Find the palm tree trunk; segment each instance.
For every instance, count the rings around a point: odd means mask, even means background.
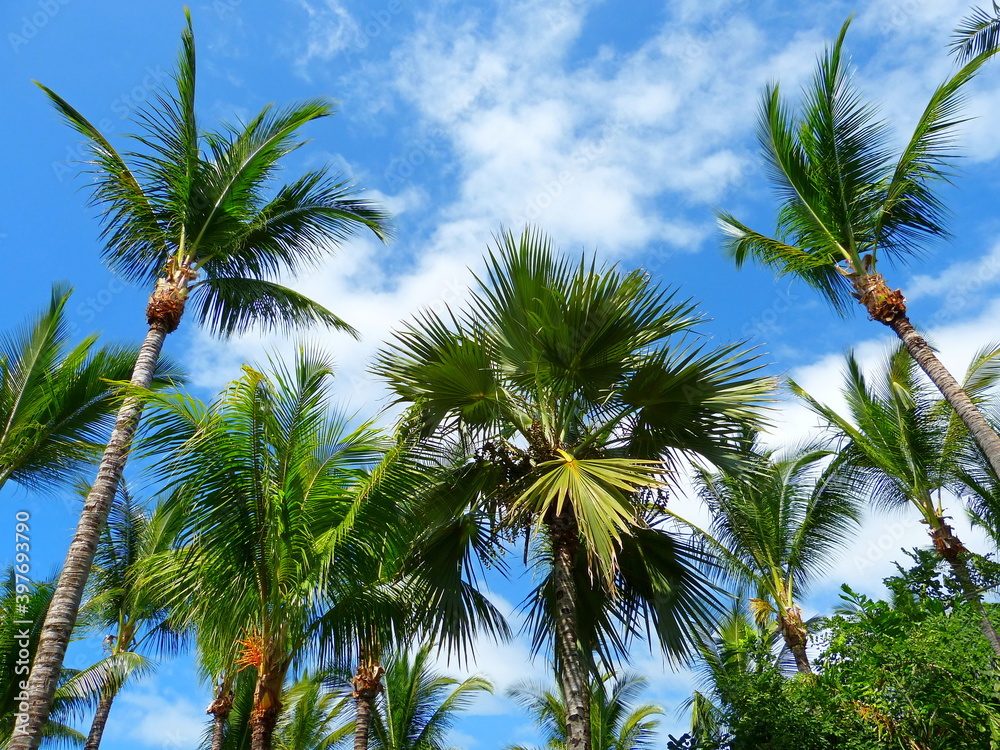
[[[115,695],[114,691],[108,690],[104,690],[98,704],[87,741],[84,750],[98,750],[103,736],[104,731]]]
[[[590,711],[587,676],[576,631],[577,625],[576,589],[573,574],[574,561],[579,542],[576,522],[571,510],[565,508],[560,515],[553,514],[547,521],[552,547],[555,608],[555,644],[556,660],[566,706],[566,750],[590,750],[591,744],[590,729]]]
[[[274,730],[282,707],[280,699],[284,676],[277,671],[260,674],[254,696],[254,706],[250,718],[251,740],[251,750],[272,750]]]
[[[1000,477],[1000,436],[986,420],[960,384],[943,365],[927,342],[915,329],[905,314],[898,314],[887,320],[880,320],[895,332],[913,358],[942,394],[958,415],[984,453],[994,471]]]
[[[354,686],[353,696],[356,700],[356,718],[354,734],[354,750],[368,750],[371,718],[375,699],[382,689],[381,676],[384,672],[382,666],[374,659],[363,653],[352,682]]]
[[[234,694],[227,681],[223,680],[219,687],[215,698],[205,712],[213,716],[213,727],[211,745],[211,750],[222,750],[226,724],[232,708],[234,698]]]
[[[807,653],[808,631],[803,621],[800,608],[794,604],[790,607],[781,607],[779,614],[779,623],[786,645],[793,655],[798,672],[802,674],[813,674]]]
[[[963,598],[979,612],[984,635],[999,659],[1000,657],[1000,637],[990,619],[972,577],[965,555],[967,551],[950,526],[943,518],[939,517],[930,532],[936,551],[950,566],[962,589]]]
[[[110,439],[101,461],[97,476],[88,495],[54,592],[43,626],[28,683],[28,719],[11,739],[10,750],[36,750],[41,739],[41,730],[47,720],[65,655],[99,539],[119,483],[142,409],[141,399],[130,395],[124,401],[118,413]],[[157,320],[151,324],[138,356],[131,380],[132,386],[144,389],[150,386],[162,346],[169,329]]]

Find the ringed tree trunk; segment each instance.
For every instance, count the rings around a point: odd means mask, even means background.
[[[273,734],[282,707],[281,696],[288,660],[279,665],[262,665],[255,688],[253,709],[250,716],[251,742],[251,750],[271,750],[273,746]]]
[[[98,750],[109,715],[115,695],[115,693],[109,690],[104,690],[101,695],[87,740],[84,750]]]
[[[221,681],[217,690],[215,698],[205,712],[213,716],[213,725],[211,745],[211,750],[222,750],[226,726],[234,701],[234,692],[228,678]]]
[[[967,550],[943,517],[937,516],[929,532],[937,552],[949,565],[962,588],[963,596],[980,614],[982,631],[998,658],[1000,658],[1000,637],[989,617],[972,577],[966,558]]]
[[[566,750],[591,750],[591,721],[587,672],[583,660],[576,630],[577,620],[577,599],[573,568],[579,545],[577,524],[570,507],[566,506],[560,514],[553,513],[545,520],[552,545],[555,610],[555,651],[561,685],[566,705]]]
[[[802,619],[801,609],[793,603],[788,606],[779,605],[779,625],[786,645],[793,655],[798,672],[802,674],[809,674],[813,673],[807,654],[808,630]]]
[[[356,717],[353,746],[355,750],[368,750],[371,719],[375,700],[377,696],[383,689],[381,678],[385,671],[374,654],[374,649],[363,649],[355,675],[351,680],[354,687],[352,694],[356,701]]]
[[[48,609],[28,682],[28,719],[16,728],[8,750],[36,750],[41,740],[43,727],[47,721],[67,648],[99,540],[121,477],[142,410],[141,400],[135,396],[127,396],[122,403],[95,479],[87,498]],[[170,261],[164,277],[158,280],[147,309],[148,332],[140,349],[130,383],[134,388],[147,389],[150,385],[166,335],[176,329],[183,312],[188,287],[195,273],[184,265]]]
[[[857,290],[855,295],[868,311],[871,318],[886,325],[895,332],[913,358],[956,412],[986,456],[994,471],[1000,477],[1000,436],[987,421],[960,384],[942,364],[928,343],[916,330],[907,316],[905,300],[900,290],[890,290],[880,273],[859,275],[849,274]]]

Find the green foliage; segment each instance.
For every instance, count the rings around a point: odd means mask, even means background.
[[[458,714],[470,705],[478,693],[492,692],[493,688],[489,681],[477,675],[462,681],[443,675],[435,670],[431,662],[431,646],[424,645],[411,654],[393,654],[386,662],[386,671],[383,677],[384,690],[374,705],[371,718],[371,750],[445,750],[448,731],[453,725]]]
[[[649,703],[641,704],[635,702],[648,680],[630,672],[616,676],[609,674],[600,679],[592,679],[590,689],[591,742],[593,750],[649,750],[655,746],[658,718],[653,718],[664,714],[660,707]],[[524,683],[512,687],[508,694],[530,714],[543,733],[545,740],[544,750],[565,750],[567,743],[566,707],[561,687],[554,691],[541,685]],[[518,745],[507,750],[533,750]]]
[[[33,489],[54,490],[98,458],[111,427],[117,406],[118,382],[129,380],[138,354],[138,347],[117,345],[97,347],[97,336],[90,336],[72,346],[65,309],[72,291],[67,286],[55,284],[48,307],[23,326],[0,337],[0,487],[8,480]],[[154,387],[163,387],[182,378],[168,359],[162,359],[154,375]]]
[[[916,566],[886,580],[891,601],[875,601],[844,586],[843,607],[825,622],[825,647],[816,661],[818,675],[788,678],[776,664],[769,643],[753,638],[740,640],[749,656],[739,667],[714,671],[713,679],[720,721],[714,732],[699,732],[697,727],[687,736],[670,740],[673,750],[823,750],[841,748],[856,750],[943,750],[960,747],[972,750],[992,750],[1000,739],[1000,674],[993,665],[991,649],[981,636],[978,612],[960,598],[958,583],[949,579],[929,550],[912,554]],[[995,575],[995,568],[986,560],[984,575]]]

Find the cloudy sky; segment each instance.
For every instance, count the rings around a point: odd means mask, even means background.
[[[339,115],[309,126],[310,144],[289,159],[288,174],[329,163],[352,175],[395,214],[396,240],[385,246],[364,238],[348,243],[320,271],[292,282],[360,329],[363,339],[316,332],[338,359],[341,398],[350,409],[371,415],[385,404],[382,388],[365,374],[368,358],[397,323],[422,308],[458,304],[495,231],[537,223],[568,253],[595,252],[604,260],[647,269],[659,282],[699,301],[707,319],[704,331],[720,343],[747,338],[763,352],[773,375],[792,375],[813,394],[835,403],[844,351],[853,346],[867,363],[878,363],[887,345],[886,331],[860,314],[841,320],[805,287],[752,268],[737,273],[720,251],[712,210],[723,207],[755,227],[772,228],[774,207],[752,137],[760,88],[777,79],[793,98],[810,75],[817,56],[851,13],[856,16],[848,41],[858,85],[878,102],[903,139],[931,92],[953,69],[946,48],[950,31],[969,9],[968,0],[882,0],[814,3],[732,0],[483,0],[475,2],[380,0],[204,0],[191,3],[199,56],[199,107],[203,123],[246,119],[267,103],[324,95],[339,101]],[[145,291],[119,283],[99,264],[99,226],[78,172],[79,147],[30,80],[53,87],[114,139],[130,131],[129,119],[158,86],[169,85],[182,22],[181,1],[9,0],[0,11],[5,154],[0,206],[0,265],[4,286],[0,323],[7,330],[45,302],[52,280],[69,280],[77,289],[70,307],[75,331],[137,341],[143,333]],[[948,365],[962,371],[975,350],[995,337],[1000,307],[1000,232],[996,207],[1000,70],[994,64],[969,88],[961,173],[946,191],[954,235],[911,266],[888,270],[890,284],[904,288],[916,323],[927,331]],[[125,694],[114,709],[105,748],[190,747],[202,728],[207,691],[196,687],[190,662],[165,662],[158,676]],[[810,613],[829,607],[841,582],[875,594],[901,547],[924,543],[923,529],[910,515],[872,518],[808,600]],[[208,338],[189,321],[168,342],[167,351],[188,369],[195,392],[206,397],[239,373],[239,364],[291,343],[255,334],[227,343]],[[29,509],[38,543],[35,569],[43,576],[57,566],[73,523],[74,499],[32,497],[10,487],[3,512]],[[483,701],[455,734],[456,745],[485,750],[533,737],[527,720],[501,697]],[[479,665],[501,689],[539,671],[521,640],[501,647],[482,645]],[[650,697],[666,705],[671,730],[683,723],[672,712],[690,690],[690,677],[669,671],[657,656],[637,654],[633,664],[651,679]],[[814,420],[789,403],[771,440],[792,443],[809,433]],[[514,609],[528,585],[524,580],[495,584],[497,600]],[[677,504],[698,518],[698,504],[679,496]]]

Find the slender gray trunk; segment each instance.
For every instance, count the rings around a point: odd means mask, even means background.
[[[359,664],[352,682],[354,687],[353,696],[356,700],[356,717],[353,746],[355,750],[368,750],[372,713],[375,699],[382,689],[381,675],[385,673],[378,659],[372,655],[377,650],[362,648]]]
[[[213,729],[211,745],[211,750],[222,750],[226,723],[228,715],[218,714],[213,715]]]
[[[84,750],[98,750],[115,696],[114,692],[106,689],[101,695],[95,714],[87,741]]]
[[[938,554],[948,562],[962,589],[963,598],[976,609],[980,616],[983,633],[998,658],[1000,658],[1000,637],[989,617],[982,600],[980,593],[974,583],[966,558],[967,550],[944,519],[939,518],[936,526],[932,528],[930,533]]]
[[[65,655],[102,530],[105,523],[126,462],[142,409],[141,399],[131,395],[123,401],[95,480],[87,498],[55,589],[41,633],[28,684],[28,720],[16,728],[8,750],[36,750],[41,739],[42,728],[47,721]],[[145,389],[150,386],[167,330],[161,323],[152,323],[139,353],[130,385]]]
[[[356,701],[356,718],[353,744],[354,750],[368,750],[370,725],[371,721],[373,698],[363,694],[359,691]]]
[[[555,610],[555,648],[560,680],[566,705],[567,750],[590,750],[591,744],[590,709],[587,673],[583,660],[576,630],[577,624],[576,588],[573,573],[574,561],[579,542],[575,520],[568,509],[561,514],[553,516],[547,521],[552,545]]]
[[[982,450],[997,476],[1000,476],[1000,436],[986,420],[960,384],[942,364],[926,341],[914,328],[905,315],[901,315],[885,323],[894,331],[901,340],[909,353],[942,394],[968,429],[976,442]]]

